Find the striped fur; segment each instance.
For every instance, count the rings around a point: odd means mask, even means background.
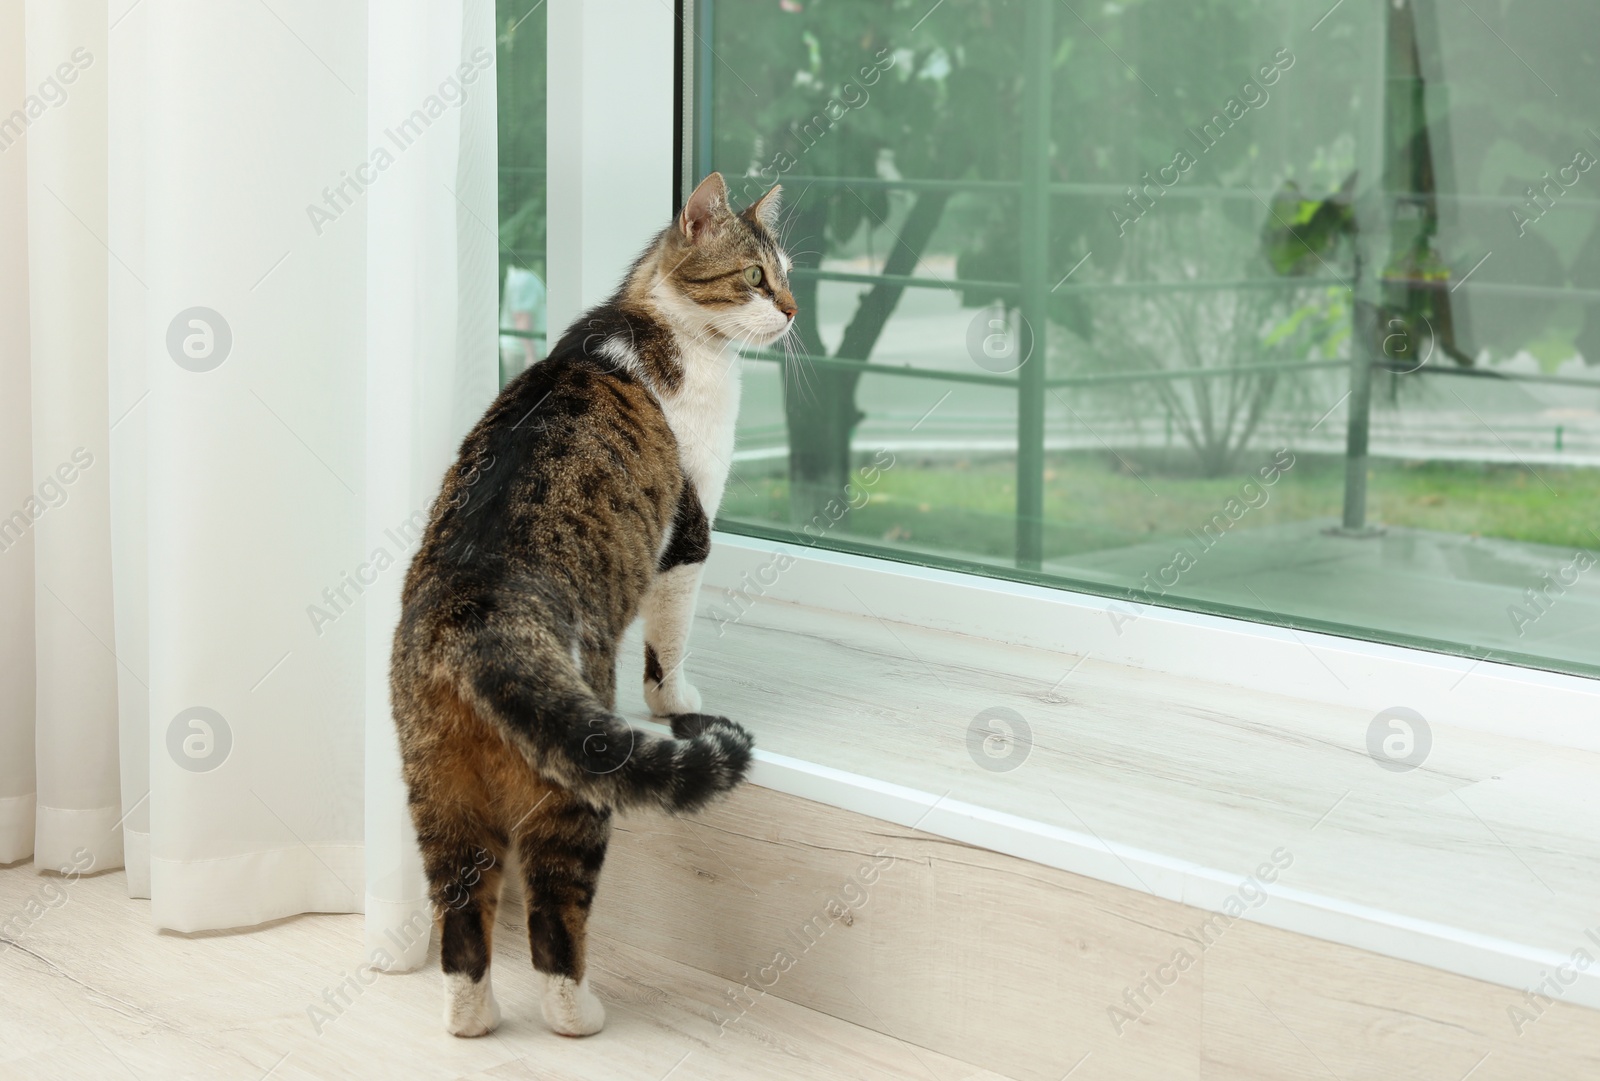
[[[615,810],[635,806],[690,812],[743,780],[751,758],[751,737],[732,720],[699,712],[699,696],[682,675],[685,641],[713,519],[726,481],[738,395],[734,344],[768,344],[787,331],[795,311],[784,257],[772,233],[777,189],[739,215],[729,209],[721,176],[711,174],[671,226],[655,238],[612,298],[580,317],[545,358],[509,384],[466,438],[432,508],[430,523],[407,575],[391,663],[391,692],[409,796],[440,931],[449,1002],[445,1023],[457,1035],[482,1035],[499,1019],[487,981],[490,941],[505,858],[514,848],[525,880],[534,966],[548,978],[544,1011],[551,1026],[571,1036],[597,1031],[605,1016],[585,981],[585,929]],[[645,692],[654,711],[671,719],[671,739],[635,729],[614,712],[616,649],[624,630],[641,614],[646,624]]]

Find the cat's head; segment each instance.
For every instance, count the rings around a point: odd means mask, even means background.
[[[727,187],[720,173],[712,172],[699,184],[663,238],[658,271],[662,287],[654,292],[669,304],[675,317],[730,340],[761,346],[773,343],[788,331],[798,310],[787,277],[792,262],[782,250],[776,234],[781,190],[777,185],[743,211],[734,212],[729,204]]]

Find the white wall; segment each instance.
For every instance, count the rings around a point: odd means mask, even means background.
[[[611,293],[632,260],[671,218],[673,177],[674,11],[664,0],[608,0],[603,4],[578,0],[548,0],[548,202],[547,251],[550,340],[552,345],[576,316]]]

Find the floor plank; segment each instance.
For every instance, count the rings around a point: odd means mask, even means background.
[[[787,999],[924,1047],[967,1058],[1025,1081],[1056,1081],[1086,1055],[1092,1055],[1076,1081],[1128,1078],[1198,1081],[1201,1014],[1200,971],[1190,971],[1120,1039],[1108,1012],[1130,986],[1173,956],[1195,911],[1140,893],[763,789],[746,787],[692,819],[642,815],[623,821],[613,842],[596,909],[595,929],[655,955],[671,957],[725,978],[727,988]]]
[[[1441,973],[1419,982],[1415,966],[1248,923],[1238,927],[1207,956],[1205,992],[1206,1032],[1202,1076],[1207,1081],[1327,1081],[1330,1074],[1345,1081],[1456,1081],[1469,1075],[1473,1081],[1586,1081],[1600,1075],[1600,1013],[1556,1000],[1532,1006],[1524,994]]]
[[[609,1010],[608,1028],[589,1040],[570,1040],[551,1034],[537,1017],[537,999],[519,914],[508,910],[496,934],[494,980],[506,1021],[492,1037],[461,1041],[444,1033],[437,954],[416,973],[360,977],[340,995],[339,984],[362,968],[362,916],[311,915],[282,920],[252,930],[184,935],[152,931],[147,902],[128,899],[121,871],[58,883],[67,899],[47,911],[15,941],[0,942],[0,978],[6,1008],[0,1012],[0,1079],[83,1077],[232,1079],[465,1078],[654,1081],[668,1077],[747,1081],[751,1078],[1007,1081],[1002,1076],[774,997],[763,998],[736,1024],[720,1028],[713,1018],[726,982],[626,945],[602,940],[595,945],[593,982]],[[27,862],[0,869],[0,914],[18,911],[46,880]]]

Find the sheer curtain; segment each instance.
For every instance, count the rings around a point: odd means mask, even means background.
[[[382,4],[218,4],[169,0],[0,0],[0,661],[0,863],[32,856],[37,868],[126,866],[131,894],[149,898],[153,924],[178,930],[244,926],[303,911],[368,911],[369,943],[407,968],[426,951],[425,906],[388,714],[386,660],[405,564],[456,442],[494,394],[497,366],[494,14],[492,0],[387,0]]]

